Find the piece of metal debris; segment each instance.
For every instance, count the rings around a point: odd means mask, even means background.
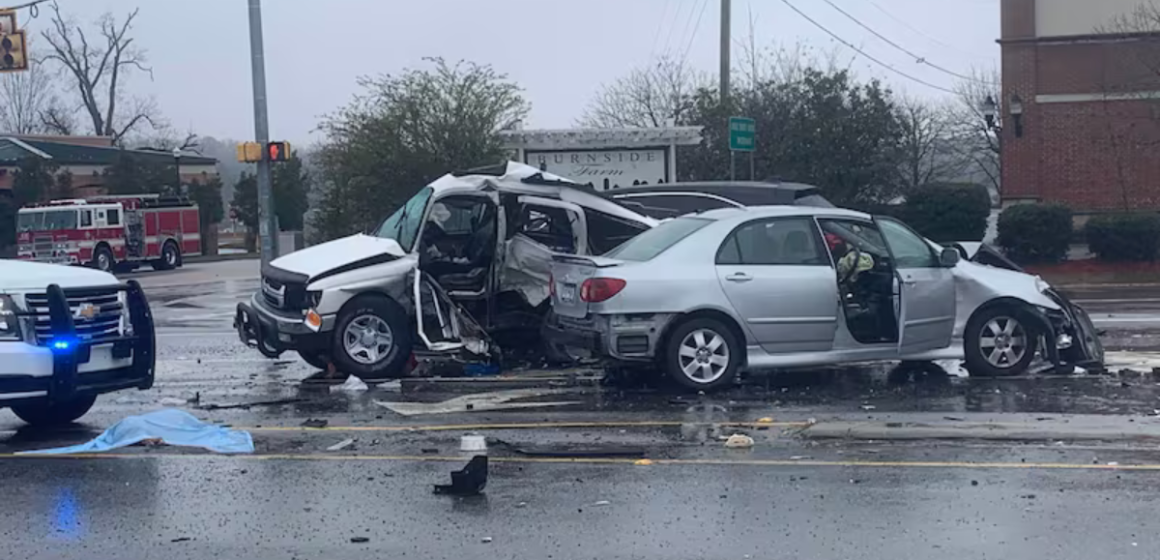
[[[363,536],[358,536],[354,537],[351,537],[350,542],[353,543],[365,543],[369,542],[370,538]]]
[[[327,427],[328,423],[328,420],[322,419],[309,418],[300,424],[301,427],[321,429]]]
[[[351,438],[347,438],[331,446],[330,446],[325,450],[330,451],[338,451],[350,446],[354,444],[355,440]]]
[[[229,404],[215,404],[211,403],[198,406],[197,408],[204,410],[244,409],[247,409],[256,406],[270,406],[290,404],[305,402],[306,399],[300,398],[286,398],[280,399]]]

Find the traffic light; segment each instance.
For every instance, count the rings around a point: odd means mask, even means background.
[[[26,54],[26,44],[25,31],[22,30],[18,31],[13,31],[6,34],[0,35],[0,72],[9,72],[24,71],[28,69],[28,60]]]
[[[269,142],[267,145],[267,160],[271,162],[281,162],[291,160],[291,147],[289,143],[284,141],[282,142]]]
[[[260,144],[256,142],[245,142],[237,144],[237,159],[239,162],[250,163],[261,161],[262,157],[262,148]]]

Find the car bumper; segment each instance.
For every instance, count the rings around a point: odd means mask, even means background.
[[[97,395],[130,388],[147,389],[153,386],[156,360],[156,344],[152,314],[144,294],[137,282],[131,281],[118,288],[125,293],[134,334],[112,338],[104,338],[95,343],[78,338],[67,296],[85,291],[75,289],[63,290],[55,285],[48,286],[49,317],[52,328],[52,341],[60,341],[68,346],[60,348],[38,346],[23,342],[0,343],[0,407],[35,401],[67,401],[79,396]]]
[[[653,360],[658,354],[663,331],[669,320],[670,315],[651,314],[634,316],[614,315],[591,315],[585,320],[553,315],[545,322],[544,335],[548,341],[569,348],[580,349],[595,355],[622,361],[640,362]]]
[[[329,334],[335,327],[337,314],[323,315],[321,326],[317,332],[306,325],[302,316],[278,312],[270,309],[255,296],[248,302],[239,303],[236,310],[234,325],[242,342],[251,347],[258,347],[260,342],[265,346],[279,353],[288,350],[315,349],[326,346],[329,339]]]

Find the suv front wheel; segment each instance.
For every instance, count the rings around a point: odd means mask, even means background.
[[[34,426],[57,426],[71,423],[85,415],[95,403],[96,396],[74,398],[70,400],[61,402],[20,405],[12,407],[13,413],[23,421]]]
[[[367,383],[403,377],[404,367],[412,352],[411,331],[406,312],[394,301],[382,296],[366,295],[357,298],[348,303],[339,315],[332,343],[332,355],[338,370],[357,376]]]

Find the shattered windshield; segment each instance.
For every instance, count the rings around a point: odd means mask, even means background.
[[[433,193],[431,187],[425,187],[387,218],[374,234],[377,237],[395,240],[406,253],[411,250],[419,230],[427,203]]]

